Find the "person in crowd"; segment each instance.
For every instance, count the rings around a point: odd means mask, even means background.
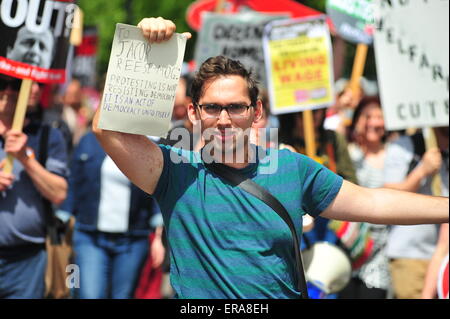
[[[313,110],[314,134],[317,148],[316,153],[316,160],[344,178],[357,184],[356,173],[350,158],[347,147],[347,142],[345,136],[337,132],[325,129],[323,125],[325,119],[326,109],[318,109]],[[306,154],[305,146],[303,115],[302,111],[293,114],[279,115],[280,128],[279,137],[281,143],[292,147],[298,153]]]
[[[67,189],[67,157],[65,143],[60,130],[42,124],[40,120],[33,117],[26,117],[23,130],[13,129],[12,126],[21,80],[0,75],[0,139],[2,147],[0,151],[0,270],[1,277],[0,286],[0,298],[43,298],[45,291],[44,277],[47,259],[45,245],[47,216],[44,205],[44,198],[56,206],[62,203],[66,197]],[[7,154],[11,154],[14,160],[12,172],[5,171],[6,159]],[[41,152],[47,153],[47,159],[40,162]],[[48,133],[45,141],[43,135],[45,129]],[[46,151],[40,147],[46,147]]]
[[[168,249],[165,241],[164,230],[163,226],[157,226],[154,232],[150,233],[148,239],[149,245],[151,248],[150,253],[148,254],[139,276],[137,285],[134,292],[134,299],[158,299],[169,298],[173,296],[172,289],[170,285],[168,273],[166,273],[165,265],[168,254],[167,251]],[[156,203],[153,209],[159,211],[159,208]],[[158,214],[158,223],[162,223],[160,220],[160,214]],[[153,218],[152,225],[156,224],[155,218]]]
[[[85,97],[82,90],[82,86],[80,81],[74,78],[66,86],[61,99],[62,103],[53,105],[52,108],[53,117],[61,118],[66,123],[70,130],[72,142],[71,148],[73,149],[78,143],[81,137],[88,131],[93,115],[93,111],[89,106],[85,105]]]
[[[436,195],[448,196],[449,164],[448,154],[449,150],[449,127],[439,127],[434,129],[438,147],[425,150],[425,143],[423,135],[420,131],[413,135],[403,134],[388,145],[385,166],[384,179],[385,187],[424,194],[432,194],[432,180],[437,173],[440,177],[441,193]],[[390,231],[386,249],[390,262],[390,268],[392,279],[394,297],[400,299],[417,299],[421,298],[425,283],[426,274],[438,241],[440,224],[433,225],[393,226]]]
[[[347,141],[343,135],[335,131],[325,129],[323,124],[325,119],[326,109],[317,109],[313,111],[313,119],[314,135],[317,148],[315,160],[322,164],[345,179],[353,183],[357,184],[356,173],[349,155]],[[303,113],[299,113],[279,115],[280,129],[280,147],[290,149],[295,152],[306,154],[305,147]],[[330,227],[330,220],[319,216],[313,219],[307,215],[303,220],[306,225],[307,221],[310,226],[309,231],[305,231],[302,243],[302,250],[315,243],[324,241],[336,245],[341,245],[338,238],[335,233]],[[328,298],[336,298],[335,294],[326,296]]]
[[[61,117],[59,113],[54,111],[52,107],[46,109],[42,106],[41,101],[43,91],[45,84],[36,82],[33,82],[32,84],[28,101],[28,106],[27,113],[29,117],[34,117],[37,121],[41,121],[44,123],[60,130],[63,136],[66,143],[66,148],[69,155],[72,151],[72,136],[69,128],[65,121]]]
[[[6,58],[47,69],[51,67],[54,54],[55,41],[51,29],[45,29],[40,32],[34,32],[28,29],[26,25],[25,25],[19,29],[14,44],[7,48]]]
[[[317,161],[350,182],[357,184],[356,173],[349,155],[347,141],[343,135],[334,131],[326,130],[323,125],[325,119],[326,109],[318,109],[313,110],[314,132],[315,140],[317,148],[316,153],[316,161]],[[279,137],[281,148],[287,148],[302,154],[306,154],[305,145],[303,115],[302,111],[292,114],[279,115],[280,128]],[[335,236],[334,232],[328,229],[329,220],[319,216],[314,219],[314,228],[305,235],[310,244],[319,241],[327,241],[334,244],[338,242],[338,238]]]
[[[373,96],[378,94],[378,86],[375,81],[368,80],[364,77],[361,77],[359,87],[351,88],[349,85],[349,80],[344,78],[339,79],[335,84],[335,88],[336,96],[334,105],[333,105],[327,109],[326,117],[324,122],[324,126],[326,129],[333,130],[345,136],[346,136],[348,128],[351,124],[352,117],[356,107],[364,96]]]
[[[262,111],[261,118],[256,122],[252,124],[252,128],[250,136],[250,142],[256,145],[258,145],[264,148],[274,148],[278,147],[278,135],[277,131],[279,124],[277,118],[271,114],[270,109],[270,104],[268,95],[267,90],[261,90],[259,98],[262,103]]]
[[[183,123],[187,120],[187,109],[186,105],[188,104],[187,99],[189,99],[189,91],[190,79],[189,75],[184,75],[180,77],[178,85],[176,92],[174,106],[172,114],[172,122],[175,123],[179,121]]]
[[[188,150],[198,149],[201,142],[199,139],[199,134],[194,131],[194,127],[191,121],[187,117],[187,106],[191,103],[190,86],[193,78],[188,74],[185,75],[181,76],[176,90],[174,106],[173,117],[176,120],[172,122],[171,128],[167,134],[167,138],[161,138],[159,141],[160,144],[174,146]]]
[[[88,132],[80,141],[79,145],[75,148],[70,166],[69,189],[68,196],[57,213],[63,220],[72,214],[76,219],[73,237],[73,246],[75,257],[75,262],[80,268],[80,288],[76,291],[75,296],[84,299],[112,298],[117,299],[125,299],[132,298],[143,265],[149,251],[148,236],[152,230],[162,226],[162,222],[157,204],[154,199],[133,185],[101,148],[92,132]],[[162,262],[164,251],[161,241],[161,230],[156,230],[157,235],[151,246],[153,264],[157,268]]]
[[[349,128],[349,153],[356,171],[358,185],[369,188],[379,188],[383,186],[383,171],[385,155],[385,142],[387,134],[384,125],[384,120],[379,96],[363,97],[356,108],[353,116],[352,123]],[[390,279],[387,259],[385,252],[388,230],[388,226],[371,223],[364,225],[359,225],[357,234],[363,240],[369,233],[373,246],[370,250],[370,256],[364,260],[360,260],[358,264],[354,266],[353,277],[348,286],[339,294],[339,298],[346,299],[386,299],[390,286]]]
[[[153,195],[160,205],[171,249],[171,282],[178,298],[299,298],[301,294],[296,287],[297,277],[290,233],[284,221],[268,206],[252,195],[231,184],[211,171],[209,163],[214,166],[220,165],[252,179],[278,199],[293,217],[297,229],[301,230],[301,215],[305,213],[332,219],[391,224],[400,222],[406,224],[448,222],[448,199],[386,189],[370,189],[361,187],[347,181],[306,156],[285,150],[268,149],[263,152],[249,144],[245,132],[261,117],[262,107],[257,84],[248,70],[239,62],[222,56],[208,58],[199,68],[192,85],[192,102],[188,107],[188,116],[193,123],[201,126],[205,147],[199,152],[184,151],[168,146],[157,145],[144,136],[100,129],[97,125],[100,114],[99,108],[93,120],[94,133],[107,153],[132,182],[146,192]],[[177,26],[171,21],[161,18],[145,18],[138,25],[149,42],[162,43],[172,36]]]

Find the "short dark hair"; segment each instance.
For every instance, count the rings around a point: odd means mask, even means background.
[[[192,82],[191,89],[191,94],[194,104],[197,105],[203,93],[204,85],[207,81],[216,79],[223,76],[236,75],[243,77],[247,83],[249,96],[251,100],[252,105],[256,105],[259,93],[258,82],[254,78],[251,71],[248,71],[241,62],[222,56],[216,56],[208,59],[201,65]]]

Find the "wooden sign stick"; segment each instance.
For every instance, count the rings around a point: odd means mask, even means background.
[[[72,30],[70,36],[70,43],[75,46],[79,46],[82,42],[83,36],[83,21],[84,15],[81,9],[77,6],[74,16]]]
[[[17,104],[12,125],[12,129],[22,131],[24,121],[30,92],[31,91],[32,79],[23,79],[22,81]],[[8,153],[3,171],[7,173],[12,173],[14,157]]]
[[[424,129],[424,133],[426,149],[427,151],[428,149],[438,147],[436,136],[433,129],[429,127]],[[441,183],[441,177],[439,172],[433,176],[431,185],[432,193],[433,195],[438,196],[442,196]]]
[[[316,156],[316,151],[315,134],[314,125],[313,114],[312,110],[304,110],[303,113],[304,138],[305,142],[306,154],[309,157],[314,159]]]
[[[354,62],[352,71],[352,75],[350,81],[349,86],[353,93],[357,93],[360,88],[360,80],[363,74],[368,50],[368,45],[360,43],[357,46]]]

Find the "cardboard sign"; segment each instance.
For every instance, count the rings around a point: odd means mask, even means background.
[[[66,64],[70,46],[69,40],[75,12],[77,7],[74,0],[23,0],[19,1],[7,0],[0,0],[0,33],[2,37],[0,44],[0,72],[13,77],[49,83],[65,83],[66,71]]]
[[[198,68],[207,58],[219,55],[223,55],[233,59],[238,60],[254,73],[255,77],[260,83],[262,87],[266,87],[266,76],[264,66],[264,57],[262,47],[262,39],[264,26],[270,21],[289,16],[277,16],[261,14],[256,12],[249,12],[234,14],[220,14],[205,12],[203,16],[203,24],[198,36],[197,44],[195,54],[195,60]]]
[[[325,16],[321,16],[314,18],[306,18],[275,21],[266,26],[263,41],[267,73],[269,80],[269,93],[271,110],[273,114],[281,114],[326,107],[334,103],[334,78],[332,64],[332,51],[329,31]]]
[[[375,34],[375,49],[377,69],[380,91],[386,126],[388,130],[399,130],[411,127],[423,128],[424,127],[449,126],[449,1],[405,1],[393,0],[391,1],[379,1],[376,6],[377,28]]]
[[[113,42],[102,100],[99,127],[103,129],[138,134],[157,136],[166,136],[170,125],[174,103],[176,89],[179,81],[186,43],[186,37],[176,33],[168,42],[150,44],[139,28],[124,24],[117,24]]]
[[[336,31],[341,37],[350,42],[359,44],[359,43],[371,45],[373,41],[374,23],[374,7],[373,0],[327,0],[326,10],[328,15],[331,19],[335,27]]]

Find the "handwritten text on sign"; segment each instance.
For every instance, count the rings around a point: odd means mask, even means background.
[[[151,44],[143,37],[140,29],[130,25],[117,24],[108,69],[107,77],[101,107],[100,128],[137,134],[160,136],[165,136],[169,128],[176,91],[181,71],[186,41],[183,36],[176,34],[167,42],[159,44]]]

